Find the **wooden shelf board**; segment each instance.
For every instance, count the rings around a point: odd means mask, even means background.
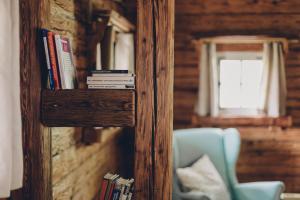
[[[54,127],[135,127],[135,90],[95,90],[73,89],[71,90],[59,90],[55,91],[47,90],[42,90],[41,111],[41,122],[47,126]]]

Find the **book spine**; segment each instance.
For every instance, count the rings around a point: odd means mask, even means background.
[[[112,183],[109,193],[108,200],[111,200],[113,197],[113,192],[116,185],[115,183]]]
[[[123,73],[128,74],[128,70],[94,70],[90,72],[92,72],[92,73],[96,74],[100,73],[98,74],[102,74],[103,72],[103,74],[110,73]]]
[[[53,74],[50,62],[49,53],[49,51],[47,41],[47,32],[49,31],[45,30],[42,30],[42,36],[44,47],[46,61],[48,73],[49,86],[51,90],[54,90],[54,83]]]
[[[55,89],[59,89],[61,88],[60,86],[59,75],[57,66],[57,62],[55,52],[55,46],[53,37],[53,33],[49,31],[48,34],[48,45],[49,49],[50,61],[52,67],[53,73],[53,77],[54,81]]]
[[[89,80],[88,79],[87,84],[91,84],[102,85],[100,84],[109,85],[120,85],[125,84],[130,85],[134,85],[134,81],[131,81],[125,80],[124,81],[118,80],[119,81],[115,80],[117,81],[111,80],[96,80],[98,81],[91,80],[93,81]]]
[[[64,63],[63,60],[62,50],[61,41],[60,35],[56,34],[54,35],[55,41],[56,51],[58,67],[60,76],[61,87],[62,89],[66,89],[65,83],[63,64]]]
[[[132,199],[132,195],[134,194],[130,193],[129,194],[127,198],[127,200],[131,200]]]
[[[97,74],[93,73],[92,72],[92,77],[132,77],[136,76],[134,74],[120,73],[95,73]]]
[[[119,200],[124,200],[124,195],[125,197],[124,193],[125,189],[125,185],[123,183],[121,190]]]
[[[87,81],[123,81],[134,82],[135,78],[134,80],[134,77],[106,77],[108,76],[102,77],[97,77],[91,76],[93,77],[87,77]]]
[[[133,85],[88,85],[88,89],[135,89],[135,86]]]
[[[118,189],[114,189],[112,197],[112,200],[118,200],[119,195],[120,191]]]
[[[105,200],[105,196],[108,183],[108,180],[104,179],[102,183],[101,188],[100,200]]]

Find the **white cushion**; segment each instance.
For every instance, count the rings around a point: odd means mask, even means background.
[[[209,196],[211,200],[231,200],[230,195],[223,180],[213,164],[207,155],[204,155],[190,167],[182,168],[178,168],[176,171],[179,179],[183,187],[185,187],[193,191],[197,191],[202,192],[208,196]]]

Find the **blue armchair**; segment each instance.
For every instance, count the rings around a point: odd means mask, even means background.
[[[235,129],[228,129],[224,130],[215,128],[196,128],[194,129],[174,130],[173,153],[173,200],[208,200],[209,198],[204,194],[200,192],[181,192],[175,169],[189,166],[190,165],[204,154],[208,155],[223,179],[227,187],[231,194],[231,198],[234,200],[280,200],[280,196],[284,189],[284,185],[281,181],[269,182],[239,183],[236,177],[235,168],[240,148],[240,137],[239,132]]]

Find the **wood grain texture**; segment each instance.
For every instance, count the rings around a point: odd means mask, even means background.
[[[261,14],[278,13],[283,14],[296,13],[300,14],[299,10],[300,2],[296,0],[280,1],[275,2],[268,0],[240,0],[236,1],[232,0],[214,0],[204,1],[186,0],[184,1],[180,1],[176,2],[176,13],[180,15],[195,14],[206,14],[210,15],[215,14],[221,15],[222,14]],[[268,13],[265,12],[268,11]]]
[[[40,45],[40,39],[37,28],[41,27],[48,28],[49,6],[49,0],[20,0],[20,18],[25,20],[20,20],[20,36],[21,34],[20,49],[21,77],[21,103],[23,127],[23,138],[24,160],[24,183],[22,199],[35,200],[48,200],[52,199],[51,174],[51,141],[49,129],[41,126],[40,121],[40,105],[41,75],[40,60],[41,56]]]
[[[120,126],[127,127],[133,127],[135,124],[135,92],[132,90],[84,90],[76,89],[74,90],[59,90],[55,91],[45,90],[42,93],[42,100],[41,104],[42,108],[42,120],[45,125],[57,127],[66,127],[70,126],[79,127],[98,127],[116,127]]]
[[[283,130],[279,128],[244,128],[239,128],[241,135],[242,142],[241,147],[241,152],[239,158],[237,167],[238,177],[241,182],[263,181],[278,180],[285,182],[286,188],[285,192],[300,192],[300,181],[299,176],[300,162],[299,158],[300,152],[299,139],[300,141],[300,133],[299,129],[292,128]]]
[[[173,97],[174,37],[174,0],[156,1],[146,1],[138,0],[137,41],[137,66],[136,70],[137,82],[137,120],[135,142],[135,168],[134,173],[136,181],[135,186],[135,199],[162,200],[171,199],[172,175],[172,136],[173,128],[172,124],[173,114]]]
[[[153,147],[154,121],[155,116],[154,109],[154,82],[153,78],[155,73],[154,68],[154,37],[153,22],[154,24],[153,15],[153,0],[147,1],[138,0],[137,3],[137,37],[136,70],[136,87],[137,97],[136,114],[137,120],[135,132],[135,153],[134,160],[135,193],[134,198],[137,199],[146,199],[150,200],[153,199],[154,189],[153,177],[155,172],[153,170]]]
[[[173,130],[173,96],[174,74],[174,19],[175,15],[174,10],[175,4],[175,0],[155,0],[154,5],[155,37],[156,37],[155,46],[155,70],[156,74],[154,98],[156,103],[155,107],[156,117],[155,122],[154,147],[154,200],[172,200],[172,160],[173,156],[172,152],[173,138],[172,140]]]
[[[211,127],[231,127],[235,126],[244,127],[242,126],[254,127],[265,126],[263,127],[276,126],[285,128],[293,126],[292,125],[292,119],[290,116],[284,117],[275,118],[267,117],[237,117],[201,117],[196,114],[194,114],[192,118],[192,122],[193,126]]]

